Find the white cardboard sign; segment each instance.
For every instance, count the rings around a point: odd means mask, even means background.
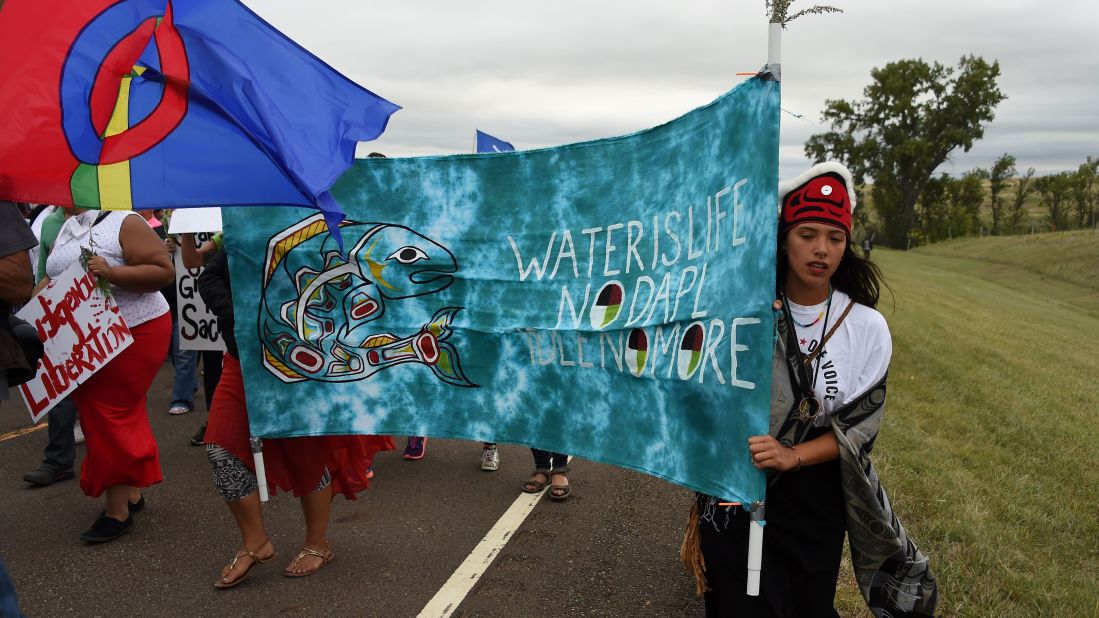
[[[44,344],[44,354],[38,365],[36,377],[19,387],[33,422],[37,422],[57,403],[83,383],[133,342],[133,338],[115,303],[107,299],[95,287],[96,279],[76,262],[28,302],[17,314],[37,329]]]
[[[195,269],[189,269],[184,266],[179,250],[174,257],[176,270],[177,324],[180,346],[184,350],[208,350],[225,351],[225,343],[220,333],[216,317],[207,307],[196,287],[196,281],[204,269],[200,267]],[[196,234],[194,241],[197,249],[214,234],[204,232]]]
[[[222,216],[220,207],[204,207],[202,208],[178,208],[173,210],[169,224],[168,233],[173,234],[207,232],[216,232],[222,230]]]

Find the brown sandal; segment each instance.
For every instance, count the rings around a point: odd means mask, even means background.
[[[549,498],[556,501],[563,501],[567,499],[571,496],[571,484],[560,485],[556,484],[550,484]],[[568,467],[555,468],[551,471],[551,475],[562,475],[567,477],[570,471]]]
[[[522,487],[522,491],[525,493],[538,493],[542,491],[550,481],[551,474],[549,469],[538,468],[532,472],[529,479],[523,482]],[[539,481],[535,479],[539,475],[545,476],[545,481]]]
[[[221,578],[213,584],[216,589],[226,589],[234,587],[241,583],[249,576],[251,571],[256,565],[266,563],[274,558],[278,555],[273,551],[271,555],[266,558],[260,558],[258,554],[246,549],[242,549],[236,553],[234,557],[227,566],[223,568]],[[240,559],[246,557],[251,558],[252,562],[239,577],[229,582],[225,581],[226,576],[233,570]],[[269,539],[260,549],[270,544]]]
[[[334,559],[334,554],[331,549],[326,547],[322,552],[308,547],[303,547],[293,560],[287,566],[283,573],[287,577],[305,577],[313,574],[333,559]],[[307,556],[314,556],[322,559],[322,562],[314,568],[303,572],[291,572],[290,569],[297,565],[299,561]]]

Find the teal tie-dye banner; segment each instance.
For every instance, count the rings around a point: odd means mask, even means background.
[[[631,468],[732,500],[762,500],[764,478],[748,461],[747,437],[767,433],[772,350],[779,101],[779,83],[754,77],[711,104],[661,126],[628,136],[527,152],[358,161],[332,189],[349,216],[341,230],[348,255],[342,256],[319,216],[296,208],[224,209],[234,288],[237,339],[245,375],[250,420],[254,435],[410,434],[519,443]]]

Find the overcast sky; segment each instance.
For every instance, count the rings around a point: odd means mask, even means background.
[[[394,156],[471,152],[475,127],[526,149],[619,135],[655,126],[711,101],[743,80],[734,73],[758,70],[766,61],[766,17],[763,0],[688,0],[678,3],[599,0],[540,2],[492,0],[378,2],[365,0],[245,0],[246,4],[293,39],[366,88],[402,106],[381,138],[360,148],[360,157],[373,149]],[[843,14],[804,17],[790,24],[783,36],[783,103],[780,174],[791,177],[807,165],[802,146],[809,136],[828,129],[819,120],[826,99],[859,99],[872,69],[900,59],[916,57],[954,66],[962,55],[973,54],[1001,63],[1000,88],[1006,95],[984,136],[969,153],[955,152],[942,170],[956,175],[976,166],[988,167],[1002,152],[1015,155],[1021,170],[1033,166],[1040,174],[1075,168],[1089,155],[1099,156],[1099,8],[1094,1],[946,0],[833,0]],[[806,0],[797,0],[792,10],[813,6]]]

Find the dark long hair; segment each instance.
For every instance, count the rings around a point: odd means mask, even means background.
[[[850,238],[848,239],[842,259],[831,279],[831,285],[851,297],[854,301],[872,308],[877,308],[882,286],[889,288],[878,266],[854,252]],[[779,235],[778,244],[778,256],[776,272],[776,289],[781,295],[789,267],[787,257],[783,247],[787,231]]]

